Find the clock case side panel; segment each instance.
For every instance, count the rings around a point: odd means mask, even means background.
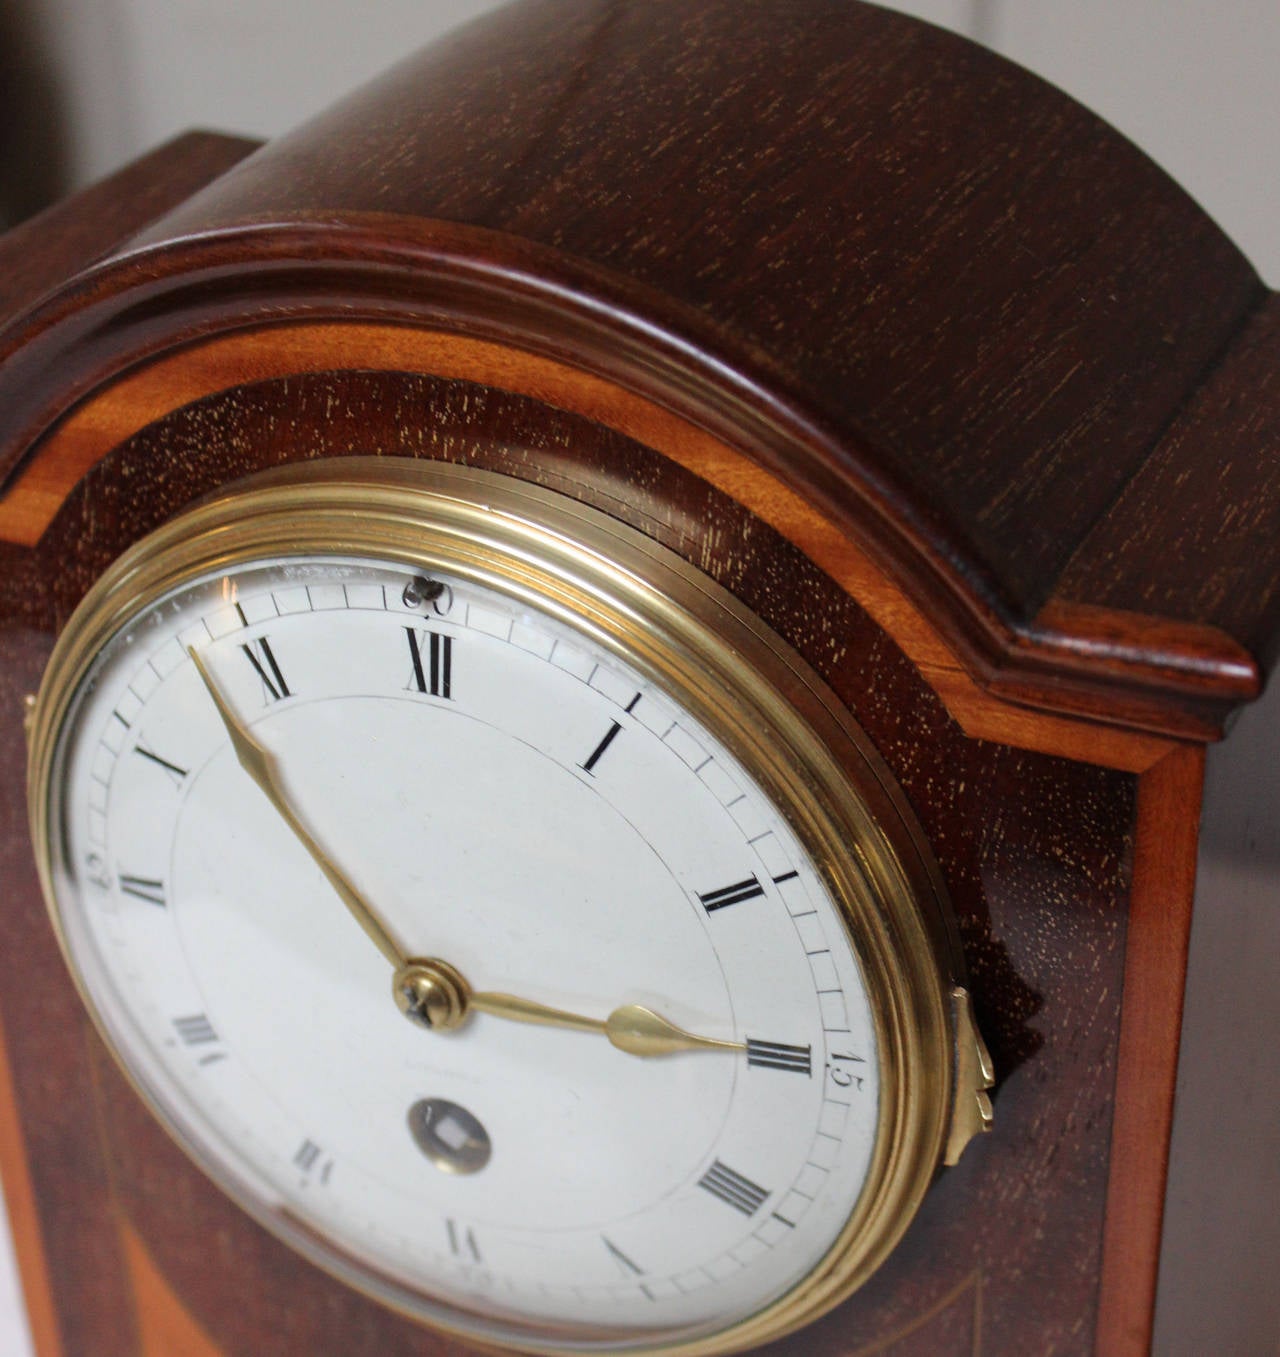
[[[1280,1332],[1280,1295],[1273,1284],[1275,1260],[1280,1254],[1280,1127],[1273,1112],[1280,1106],[1280,1067],[1275,1037],[1280,1028],[1280,987],[1277,983],[1280,931],[1276,884],[1280,852],[1280,685],[1272,684],[1257,704],[1244,712],[1226,740],[1206,752],[1204,809],[1195,884],[1196,893],[1172,1143],[1153,1349],[1161,1357],[1194,1357],[1203,1352],[1264,1352]]]
[[[3,1140],[4,1193],[14,1227],[14,1244],[38,1357],[68,1357],[83,1352],[137,1353],[138,1330],[129,1279],[120,1251],[110,1158],[104,1137],[99,1062],[80,1013],[70,1000],[66,970],[48,923],[23,825],[27,809],[19,787],[26,756],[22,711],[24,694],[34,692],[51,646],[52,619],[39,608],[41,582],[30,575],[30,553],[6,553],[0,573],[0,755],[5,775],[0,797],[0,851],[4,885],[0,922],[0,1032],[10,1079]]]
[[[714,489],[649,451],[574,416],[472,384],[389,373],[297,375],[212,396],[141,431],[90,472],[15,580],[11,606],[43,631],[66,613],[118,549],[202,494],[266,463],[351,451],[485,461],[510,475],[545,480],[627,518],[715,575],[814,662],[872,734],[939,850],[960,921],[983,1027],[1005,1080],[996,1100],[1004,1131],[986,1138],[940,1179],[903,1246],[862,1293],[790,1345],[794,1352],[846,1357],[873,1334],[894,1335],[895,1353],[946,1352],[938,1335],[959,1332],[981,1308],[994,1351],[1027,1349],[1043,1339],[1085,1352],[1096,1300],[1115,1064],[1134,779],[1126,775],[965,740],[891,641],[844,595],[775,534]],[[338,1289],[319,1287],[307,1269],[222,1203],[152,1127],[103,1054],[96,1056],[100,1124],[113,1170],[113,1199],[183,1303],[228,1353],[264,1352],[260,1327],[273,1315],[282,1354],[307,1345],[320,1352],[339,1323],[345,1354],[446,1351],[445,1347]],[[1019,1253],[1047,1282],[1030,1293],[1013,1286],[1002,1260]],[[25,1041],[21,1018],[5,1008],[16,1047]],[[191,1250],[194,1237],[222,1241],[214,1252]],[[927,1334],[911,1325],[923,1311],[936,1312]]]
[[[105,179],[60,202],[0,236],[0,328],[85,268],[119,250],[140,232],[253,152],[261,143],[209,132],[193,132],[177,137]]]
[[[1192,739],[1216,738],[1233,707],[1255,694],[1279,595],[1259,551],[1280,496],[1243,449],[1238,476],[1256,505],[1235,558],[1241,578],[1230,609],[1182,575],[1153,608],[1128,606],[1135,589],[1114,589],[1111,513],[1209,375],[1229,393],[1250,380],[1244,335],[1268,294],[1204,214],[1136,150],[1068,99],[988,52],[907,17],[857,4],[742,7],[717,0],[678,7],[542,1],[509,7],[409,61],[312,124],[258,152],[105,262],[11,322],[0,338],[0,406],[10,412],[1,454],[12,472],[52,421],[126,368],[197,339],[266,321],[359,319],[433,327],[514,346],[639,394],[702,428],[784,482],[877,557],[938,628],[975,682],[1011,703]],[[1128,531],[1125,570],[1143,580],[1163,575],[1164,545]],[[1213,538],[1204,499],[1183,497],[1161,531]]]
[[[1170,1199],[1169,1154],[1174,1122],[1178,1059],[1189,952],[1205,756],[1202,748],[1184,745],[1145,773],[1138,782],[1133,866],[1128,911],[1114,1117],[1111,1134],[1110,1175],[1102,1253],[1103,1263],[1096,1342],[1098,1353],[1110,1357],[1145,1357],[1151,1350],[1166,1199]]]

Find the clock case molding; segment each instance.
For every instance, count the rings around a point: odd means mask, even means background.
[[[1083,787],[1114,810],[1097,834],[1123,861],[1115,964],[1123,1001],[1107,1034],[1112,1084],[1098,1145],[1105,1210],[1073,1350],[1125,1355],[1147,1351],[1194,875],[1204,745],[1259,691],[1277,648],[1280,303],[1198,207],[1127,141],[1029,74],[942,30],[857,3],[526,3],[492,14],[401,65],[292,135],[263,146],[213,134],[190,134],[0,239],[0,549],[4,556],[6,875],[27,890],[18,691],[106,553],[252,468],[238,436],[285,459],[352,452],[481,456],[414,439],[388,424],[392,407],[433,411],[461,439],[471,402],[522,452],[505,468],[611,509],[713,561],[731,588],[770,591],[707,544],[729,524],[744,562],[783,573],[793,600],[866,616],[868,664],[895,668],[894,695],[986,768],[992,797],[1025,797],[1017,774]],[[105,1244],[127,1255],[129,1300],[67,1296],[45,1242],[63,1235],[54,1214],[121,1192],[102,1150],[75,1156],[55,1202],[49,1139],[32,1133],[40,1053],[89,1042],[65,992],[3,1011],[17,1113],[3,1133],[5,1182],[41,1353],[83,1351],[70,1336],[131,1307],[138,1353],[215,1351],[199,1307],[148,1253],[135,1189],[132,1224]],[[377,431],[382,445],[345,447],[306,402],[338,402],[347,444]],[[199,451],[166,479],[166,458],[202,438],[234,450],[199,467]],[[866,1351],[867,1334],[821,1325],[823,1353]],[[925,1326],[876,1349],[948,1351]],[[1028,1297],[1020,1350],[1036,1350],[1035,1297]],[[985,1002],[997,1017],[1016,1003],[994,983]]]

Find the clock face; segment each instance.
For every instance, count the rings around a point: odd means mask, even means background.
[[[470,549],[446,540],[412,554],[376,532],[354,549],[323,520],[302,528],[268,496],[264,516],[233,504],[146,554],[147,580],[126,603],[109,587],[90,599],[75,663],[62,669],[36,768],[47,886],[70,963],[100,1027],[145,1098],[195,1159],[261,1222],[341,1277],[418,1316],[516,1346],[625,1348],[729,1341],[885,1212],[886,1159],[902,1135],[891,985],[867,922],[883,911],[882,886],[807,823],[786,778],[806,729],[790,718],[740,737],[755,715],[692,637],[611,625],[627,608],[600,600],[605,582],[529,577],[511,540],[480,570]],[[397,962],[431,958],[460,979],[466,1015],[449,1031],[406,1020],[393,990]],[[631,1030],[639,1007],[682,1035],[652,1053]],[[274,524],[225,554],[218,526],[246,519]],[[218,544],[213,564],[188,544],[203,533]],[[245,740],[262,753],[271,772],[252,775]]]

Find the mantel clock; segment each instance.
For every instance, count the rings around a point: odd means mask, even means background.
[[[1275,642],[1276,301],[1204,214],[1135,150],[1055,90],[954,35],[866,5],[525,1],[460,30],[291,135],[262,147],[212,134],[185,136],[0,240],[0,440],[6,891],[0,969],[7,1102],[2,1161],[40,1353],[186,1354],[721,1353],[1137,1354],[1149,1349],[1206,745],[1260,688]]]

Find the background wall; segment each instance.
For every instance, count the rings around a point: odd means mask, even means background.
[[[435,35],[493,7],[492,0],[0,0],[0,229],[190,126],[269,137],[294,125]],[[1138,143],[1191,192],[1248,255],[1273,289],[1280,286],[1280,4],[1271,0],[908,0],[892,5],[980,40],[1063,87]],[[1274,1294],[1276,1176],[1280,1158],[1273,1113],[1280,1100],[1275,1071],[1233,1068],[1218,1060],[1234,1022],[1263,1021],[1280,1030],[1272,957],[1280,954],[1280,929],[1273,899],[1274,857],[1250,886],[1224,867],[1221,837],[1211,832],[1201,879],[1221,917],[1234,911],[1246,922],[1247,956],[1204,944],[1214,929],[1202,912],[1189,992],[1188,1027],[1195,1032],[1182,1078],[1174,1154],[1223,1133],[1222,1108],[1243,1105],[1268,1142],[1232,1146],[1229,1161],[1270,1165],[1267,1183],[1237,1173],[1234,1198],[1217,1184],[1178,1179],[1170,1202],[1170,1224],[1184,1239],[1209,1230],[1225,1249],[1251,1202],[1268,1244],[1239,1249],[1235,1293],[1218,1293],[1195,1272],[1195,1256],[1175,1247],[1162,1289],[1156,1348],[1163,1357],[1274,1356],[1280,1300],[1271,1299],[1269,1338],[1241,1329],[1234,1346],[1221,1347],[1223,1314],[1249,1296]],[[30,1351],[17,1290],[5,1268],[0,1230],[0,1353],[21,1357]],[[1235,741],[1210,764],[1237,757],[1246,741]],[[1230,982],[1252,969],[1256,991]],[[1268,821],[1274,838],[1279,810]]]
[[[205,127],[266,137],[284,131],[436,34],[495,7],[495,0],[77,0],[0,0],[0,107],[12,97],[0,134],[0,180],[24,180],[0,199],[11,218],[54,190],[80,186],[186,127]],[[940,0],[900,0],[892,6],[956,29],[1028,66],[1072,93],[1146,149],[1214,215],[1274,287],[1280,286],[1280,162],[1280,6],[1273,0]]]

